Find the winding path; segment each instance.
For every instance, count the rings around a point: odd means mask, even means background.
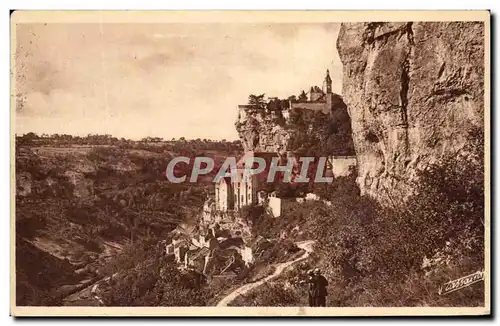
[[[222,299],[218,302],[217,306],[221,307],[227,306],[239,296],[247,293],[251,290],[275,278],[281,274],[285,269],[294,264],[300,261],[304,260],[308,258],[313,249],[314,240],[308,240],[299,242],[295,244],[306,252],[303,255],[291,261],[286,262],[275,265],[276,269],[274,273],[256,282],[246,284],[238,288]]]

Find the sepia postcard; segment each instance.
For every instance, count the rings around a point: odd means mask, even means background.
[[[11,16],[11,315],[18,316],[321,316],[490,315],[490,12],[484,11],[12,11]]]

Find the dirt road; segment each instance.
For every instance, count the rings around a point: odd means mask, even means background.
[[[300,261],[307,259],[312,251],[314,242],[313,240],[308,240],[295,243],[297,246],[306,252],[300,257],[291,261],[275,265],[276,269],[274,273],[256,282],[246,284],[240,287],[235,290],[218,302],[217,306],[227,306],[239,296],[245,294],[251,290],[275,278],[281,274],[285,269],[294,264]]]

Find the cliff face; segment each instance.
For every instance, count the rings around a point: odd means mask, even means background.
[[[286,122],[284,116],[276,112],[271,112],[266,115],[264,111],[252,110],[240,114],[235,125],[245,151],[266,152],[276,152],[280,154],[285,154],[287,150],[290,139],[290,134],[285,130]]]
[[[358,163],[358,184],[363,192],[378,197],[396,191],[405,194],[408,190],[405,186],[415,175],[415,171],[439,159],[444,155],[458,151],[464,145],[467,129],[471,126],[483,126],[484,105],[484,27],[482,23],[472,22],[415,22],[411,23],[352,23],[342,24],[337,42],[337,47],[343,66],[343,97],[348,107]]]
[[[318,156],[345,155],[354,155],[351,133],[351,126],[347,109],[340,96],[334,95],[331,113],[327,113],[306,109],[295,108],[288,110],[282,110],[270,111],[265,109],[249,110],[240,113],[235,125],[245,151],[268,152],[276,152],[283,155],[289,152],[297,155]]]

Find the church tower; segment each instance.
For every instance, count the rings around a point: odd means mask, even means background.
[[[333,98],[332,87],[332,81],[329,74],[329,70],[327,69],[324,83],[326,87],[326,106],[325,111],[330,113],[333,108],[332,107]]]
[[[326,77],[325,78],[324,83],[326,87],[326,93],[328,94],[332,93],[332,81],[329,74],[329,70],[327,69],[326,73]]]

